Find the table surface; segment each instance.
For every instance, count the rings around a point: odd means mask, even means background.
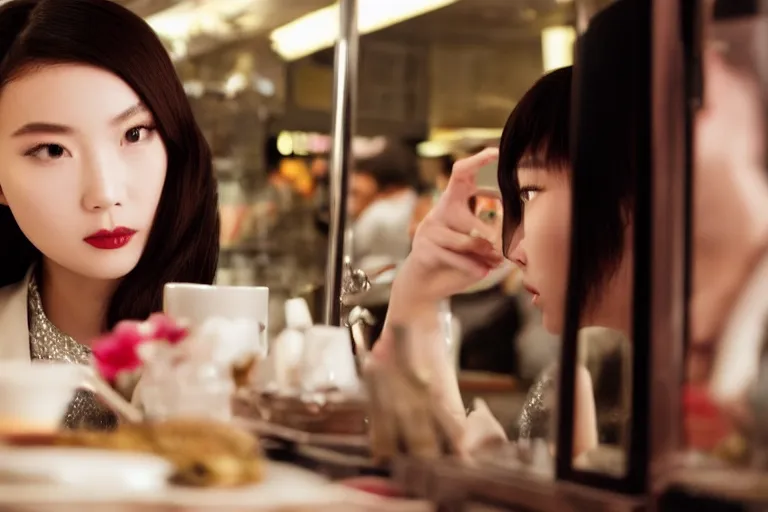
[[[265,480],[258,485],[237,489],[189,489],[170,487],[158,492],[141,493],[117,489],[70,487],[39,484],[20,485],[0,483],[0,509],[24,511],[74,511],[107,510],[111,512],[140,510],[145,511],[179,511],[194,510],[223,512],[245,510],[251,511],[274,510],[298,511],[303,510],[319,511],[332,510],[410,511],[419,512],[432,510],[431,505],[420,501],[385,498],[366,493],[328,480],[308,470],[287,464],[269,461]]]

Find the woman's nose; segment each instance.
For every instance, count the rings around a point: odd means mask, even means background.
[[[514,232],[507,248],[507,258],[521,268],[525,268],[527,264],[527,258],[524,247],[524,233],[522,227],[518,227],[515,232]]]
[[[527,265],[527,258],[521,244],[517,244],[514,248],[509,254],[509,259],[519,267],[524,269]]]
[[[83,182],[82,205],[85,210],[90,211],[103,211],[115,206],[120,206],[124,200],[124,182],[121,172],[116,168],[120,166],[107,165],[103,163],[96,165],[91,165],[83,174]]]

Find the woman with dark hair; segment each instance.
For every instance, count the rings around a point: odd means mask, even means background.
[[[217,265],[219,234],[216,184],[212,171],[211,156],[168,55],[157,36],[141,18],[109,0],[11,0],[0,8],[0,249],[0,360],[46,359],[85,363],[89,357],[88,342],[124,319],[143,319],[161,309],[163,285],[169,282],[212,283]],[[95,404],[87,395],[79,394],[65,421],[71,425],[94,420],[98,426],[108,426],[104,415],[94,413]]]
[[[637,172],[648,162],[650,150],[637,142],[651,132],[646,119],[639,114],[648,111],[648,52],[637,29],[624,38],[621,32],[628,26],[648,27],[650,22],[641,2],[617,2],[593,19],[581,42],[576,96],[578,145],[572,145],[571,101],[574,94],[572,68],[558,69],[541,78],[522,98],[506,122],[499,152],[488,150],[457,163],[445,194],[417,232],[413,251],[394,283],[387,326],[377,347],[379,357],[387,359],[393,350],[391,325],[406,325],[418,331],[420,364],[430,370],[440,400],[455,418],[465,450],[477,442],[504,436],[486,409],[465,416],[455,376],[444,362],[435,303],[470,286],[500,264],[504,256],[517,263],[523,274],[523,282],[541,311],[544,327],[559,335],[563,330],[571,265],[570,293],[576,298],[581,327],[593,326],[630,336],[633,271],[634,202]],[[504,210],[504,228],[502,248],[489,243],[494,237],[466,208],[467,201],[477,192],[476,177],[479,168],[498,157],[498,176]],[[590,373],[580,364],[575,379],[574,455],[580,455],[598,444],[595,407]],[[521,434],[536,438],[535,430],[546,430],[552,375],[545,374],[531,391],[521,419]],[[624,69],[624,73],[604,74],[605,69]],[[638,56],[637,60],[622,62],[627,55]]]
[[[412,325],[421,333],[439,331],[432,303],[467,288],[500,264],[504,256],[515,262],[522,271],[524,284],[533,297],[533,302],[541,311],[544,326],[552,333],[562,334],[565,310],[571,235],[572,202],[571,121],[572,71],[570,67],[554,71],[540,79],[523,97],[508,119],[501,140],[500,151],[488,150],[457,163],[445,194],[431,214],[419,228],[412,253],[400,272],[393,288],[388,325]],[[584,305],[583,325],[607,327],[627,333],[629,329],[629,309],[624,307],[632,297],[627,288],[631,285],[631,222],[630,209],[617,198],[622,207],[614,212],[606,207],[602,211],[604,225],[622,225],[617,251],[609,250],[594,254],[594,268],[599,271]],[[465,449],[474,442],[503,437],[502,430],[485,408],[465,417],[455,375],[439,358],[440,336],[434,335],[435,343],[425,342],[422,337],[421,353],[428,354],[420,364],[428,364],[438,382],[439,397],[463,426]],[[495,159],[499,158],[498,173],[504,211],[503,247],[494,247],[489,241],[495,237],[464,205],[477,192],[475,178],[479,168]],[[581,365],[577,372],[574,456],[597,446],[596,417],[591,377]],[[522,437],[547,436],[550,391],[555,377],[551,371],[545,373],[531,391],[521,417],[520,428]],[[391,344],[378,342],[379,357],[388,357]],[[616,232],[607,232],[606,239],[614,240]],[[382,342],[391,335],[385,328]],[[599,210],[601,205],[583,206]]]

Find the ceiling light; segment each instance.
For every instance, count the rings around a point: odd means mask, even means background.
[[[200,35],[228,35],[232,30],[230,23],[236,17],[245,13],[249,9],[253,8],[253,0],[187,0],[179,3],[170,8],[153,15],[146,20],[156,33],[162,37],[172,40],[188,39]]]
[[[574,27],[570,26],[555,26],[546,28],[542,32],[542,47],[543,67],[544,73],[573,64],[573,47],[576,37],[576,32]]]
[[[437,128],[431,130],[429,139],[432,141],[447,142],[454,142],[467,139],[472,140],[481,140],[485,139],[489,140],[501,138],[502,129],[486,128],[471,128],[443,129]]]
[[[334,45],[339,33],[339,7],[338,3],[299,18],[273,31],[270,36],[274,50],[286,60],[295,60]],[[457,0],[358,0],[358,30],[360,34],[367,34],[427,13],[457,2]]]
[[[195,80],[191,80],[183,83],[184,90],[187,96],[194,98],[199,98],[203,96],[205,92],[205,86],[202,81]]]
[[[418,155],[424,158],[431,158],[440,157],[451,153],[451,145],[445,141],[425,141],[417,144],[417,151]]]

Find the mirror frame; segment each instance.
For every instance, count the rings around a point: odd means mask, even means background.
[[[690,129],[686,120],[687,100],[696,89],[696,80],[688,80],[696,66],[682,65],[696,54],[698,0],[638,0],[636,4],[642,19],[636,22],[648,28],[651,47],[638,64],[650,79],[644,97],[647,115],[642,116],[638,132],[639,155],[648,155],[638,165],[634,227],[634,269],[631,398],[630,420],[627,426],[626,469],[624,476],[618,477],[576,468],[572,461],[575,373],[578,349],[577,338],[580,323],[574,274],[581,265],[572,249],[563,348],[561,353],[557,429],[556,479],[630,495],[642,495],[650,490],[656,470],[656,462],[678,442],[681,425],[679,414],[682,369],[687,307],[689,232],[690,219],[688,214],[690,166],[686,157],[690,149]],[[577,140],[574,144],[574,170],[581,165]],[[574,107],[579,105],[578,76],[574,94]],[[580,40],[577,44],[577,63],[583,50]],[[576,127],[580,116],[577,107],[574,112]]]

